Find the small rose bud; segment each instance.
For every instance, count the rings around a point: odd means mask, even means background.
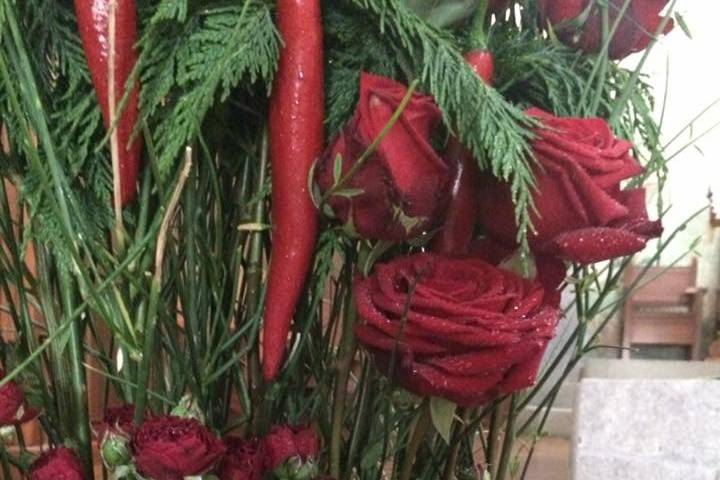
[[[132,457],[127,438],[111,433],[106,436],[101,447],[101,455],[104,463],[109,470],[121,466],[129,465],[132,461]]]

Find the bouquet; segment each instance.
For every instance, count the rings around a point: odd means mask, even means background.
[[[0,180],[0,315],[11,331],[0,342],[0,464],[4,478],[57,479],[123,478],[136,479],[523,479],[560,384],[580,359],[598,347],[598,337],[623,300],[614,292],[633,255],[649,246],[653,262],[675,236],[662,227],[663,206],[649,213],[645,183],[668,174],[651,92],[641,70],[653,44],[682,22],[665,0],[554,1],[294,0],[74,0],[0,0]],[[547,350],[571,309],[580,321],[556,348]],[[636,70],[619,61],[633,53],[643,55]],[[535,404],[526,422],[518,416]]]

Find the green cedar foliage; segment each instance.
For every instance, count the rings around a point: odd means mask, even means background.
[[[280,44],[269,7],[263,2],[256,0],[247,0],[238,5],[229,5],[225,2],[216,2],[189,13],[184,2],[161,2],[140,45],[143,52],[140,62],[142,87],[141,108],[143,119],[151,125],[152,139],[157,148],[157,167],[161,177],[165,177],[175,163],[182,147],[193,141],[210,109],[218,103],[225,102],[235,87],[242,86],[246,91],[258,81],[265,85],[270,85],[275,70]]]

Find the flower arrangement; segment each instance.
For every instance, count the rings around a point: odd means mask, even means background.
[[[566,374],[597,345],[597,338],[622,301],[614,291],[633,255],[652,243],[656,260],[675,235],[662,229],[662,211],[648,213],[645,182],[664,178],[666,159],[652,112],[653,96],[641,73],[615,61],[645,51],[674,26],[666,1],[568,1],[276,0],[209,1],[0,0],[0,123],[0,311],[14,331],[0,342],[0,466],[5,478],[88,480],[106,475],[119,479],[379,479],[524,478],[547,413]],[[571,310],[578,321],[565,341],[550,353],[546,349]],[[522,423],[518,415],[539,404]],[[43,434],[27,437],[30,424]]]

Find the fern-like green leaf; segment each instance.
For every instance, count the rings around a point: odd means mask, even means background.
[[[233,89],[241,85],[248,86],[260,81],[269,86],[274,74],[280,46],[280,40],[274,26],[269,8],[259,0],[246,0],[242,6],[220,6],[203,8],[192,15],[179,30],[173,30],[174,36],[161,28],[147,39],[143,47],[152,53],[147,58],[141,58],[141,79],[143,84],[141,107],[144,118],[159,121],[153,133],[154,144],[158,146],[157,167],[161,175],[167,174],[172,166],[180,149],[194,138],[208,111],[218,102],[226,101]]]

